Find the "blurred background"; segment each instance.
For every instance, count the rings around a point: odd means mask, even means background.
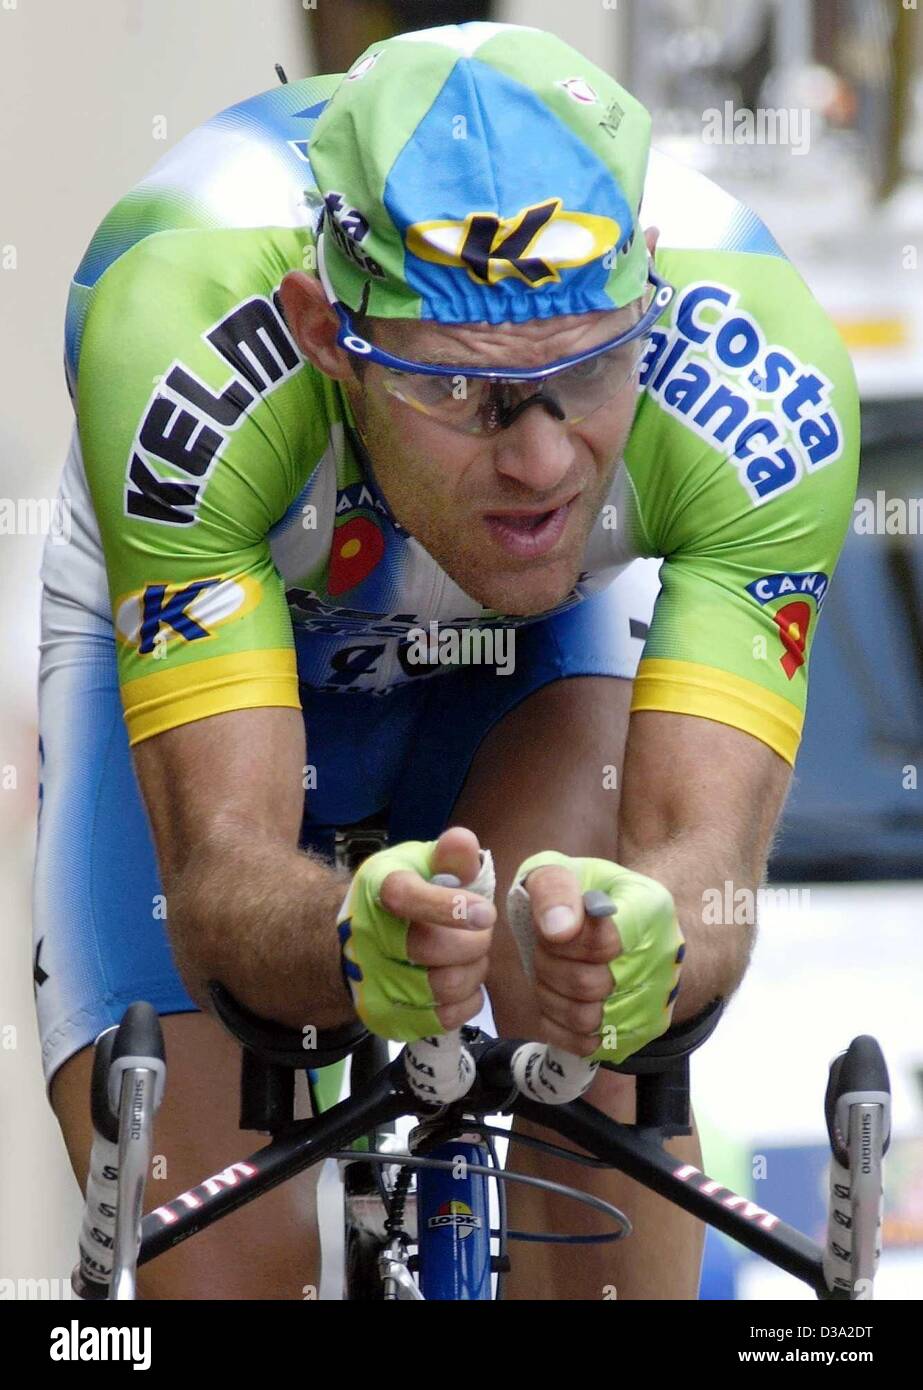
[[[40,558],[72,422],[61,362],[67,284],[99,220],[169,147],[217,111],[275,84],[274,63],[294,78],[345,69],[370,42],[402,29],[485,17],[554,30],[608,69],[654,111],[654,142],[710,176],[755,208],[836,322],[855,361],[863,407],[862,499],[815,644],[807,727],[797,777],[772,860],[772,883],[787,890],[766,907],[752,967],[715,1038],[695,1060],[694,1089],[708,1172],[822,1240],[827,1152],[821,1105],[829,1060],[860,1031],[878,1036],[892,1070],[895,1136],[888,1165],[881,1298],[923,1298],[923,834],[923,12],[910,0],[466,0],[85,0],[0,0],[0,691],[0,880],[6,923],[0,939],[0,1279],[66,1279],[74,1258],[80,1199],[43,1088],[33,1012],[29,885],[38,789],[35,716]],[[702,1297],[808,1298],[807,1288],[710,1235]]]

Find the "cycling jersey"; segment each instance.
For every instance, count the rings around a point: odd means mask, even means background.
[[[285,85],[225,110],[181,141],[104,219],[75,275],[67,310],[66,367],[80,434],[62,484],[71,504],[73,544],[46,550],[44,583],[115,624],[122,695],[131,742],[218,712],[257,706],[300,706],[299,683],[327,693],[380,693],[446,672],[446,663],[411,660],[422,631],[519,625],[471,599],[393,517],[362,447],[343,390],[303,359],[285,323],[277,290],[290,269],[313,268],[318,205],[306,144],[314,122],[340,79],[332,75]],[[645,188],[641,223],[661,228],[656,267],[678,291],[652,336],[640,373],[638,406],[620,467],[585,548],[581,578],[556,613],[603,589],[638,556],[663,558],[660,593],[635,684],[634,707],[702,716],[743,729],[794,762],[803,719],[810,642],[852,509],[859,442],[857,393],[847,353],[820,307],[758,218],[711,181],[653,152]]]

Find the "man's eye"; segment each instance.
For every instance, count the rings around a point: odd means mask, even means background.
[[[425,390],[434,402],[453,398],[453,379],[440,376],[422,376],[415,379],[419,388]]]
[[[482,391],[482,382],[478,379],[457,375],[449,377],[428,378],[428,388],[431,393],[431,400],[436,401],[450,403],[454,401],[466,401],[479,398]]]
[[[585,383],[592,381],[604,375],[613,364],[608,359],[609,355],[604,354],[597,357],[576,365],[570,369],[569,373],[573,380]]]
[[[634,343],[614,348],[570,369],[573,380],[582,384],[589,384],[603,380],[612,375],[630,371],[637,357],[638,345]]]
[[[452,397],[452,381],[442,376],[406,373],[392,373],[391,380],[397,389],[406,391],[418,399],[435,405]]]

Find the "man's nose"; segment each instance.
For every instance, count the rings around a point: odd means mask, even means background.
[[[538,400],[520,411],[511,425],[494,436],[494,459],[497,472],[514,479],[532,490],[546,492],[553,490],[574,466],[575,450],[566,427]]]

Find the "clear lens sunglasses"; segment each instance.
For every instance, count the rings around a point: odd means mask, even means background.
[[[628,330],[592,348],[540,368],[480,368],[464,365],[424,363],[398,357],[367,341],[356,332],[348,309],[335,295],[325,270],[322,231],[318,238],[318,268],[322,286],[341,323],[336,343],[350,354],[384,368],[384,389],[402,402],[454,430],[467,434],[492,434],[509,427],[530,402],[539,402],[559,420],[578,423],[610,401],[637,372],[650,331],[675,296],[674,287],[657,275],[649,262],[646,301],[637,321]]]

